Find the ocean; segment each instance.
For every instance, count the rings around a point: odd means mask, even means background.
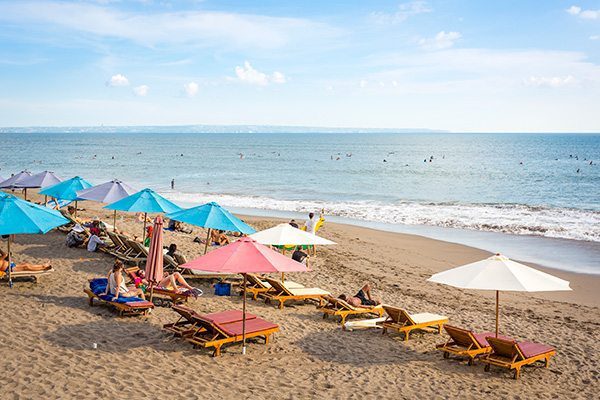
[[[23,169],[35,172],[49,169],[65,179],[78,174],[96,184],[116,177],[138,188],[151,187],[174,201],[191,204],[214,201],[237,210],[294,215],[323,209],[326,215],[348,222],[416,231],[431,237],[447,228],[468,232],[488,232],[559,240],[562,244],[576,241],[590,251],[583,266],[564,268],[600,274],[600,181],[600,134],[475,134],[416,132],[259,133],[255,132],[169,133],[148,128],[148,132],[115,131],[105,132],[22,132],[2,133],[2,156],[0,160],[0,176],[6,177]],[[169,188],[171,180],[175,181],[174,189]]]

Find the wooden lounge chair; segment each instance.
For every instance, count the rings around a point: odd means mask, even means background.
[[[449,325],[444,325],[444,328],[450,337],[445,343],[436,345],[436,349],[443,351],[444,358],[449,358],[450,354],[452,354],[461,358],[468,358],[468,364],[472,365],[476,357],[478,357],[491,352],[492,348],[487,341],[485,337],[494,336],[493,332],[474,333],[473,331],[467,330]],[[509,339],[509,338],[502,336],[500,337],[504,339]]]
[[[409,340],[409,335],[411,331],[416,329],[428,331],[436,330],[441,334],[443,325],[448,322],[448,318],[444,316],[435,314],[428,313],[410,314],[403,309],[386,305],[382,305],[387,315],[387,319],[382,324],[384,335],[389,330],[394,330],[404,334],[404,339],[405,341]]]
[[[246,292],[252,294],[253,300],[257,300],[259,294],[267,292],[272,287],[269,282],[263,280],[255,274],[248,273],[247,276]],[[304,286],[298,283],[290,281],[285,281],[285,286],[288,288],[303,288]],[[244,289],[242,284],[240,288],[240,295],[242,295]]]
[[[324,300],[326,300],[327,304],[319,306],[318,310],[323,313],[323,317],[324,319],[331,315],[340,317],[340,322],[342,325],[346,322],[346,318],[351,315],[377,314],[380,318],[384,313],[383,307],[381,305],[373,306],[367,306],[355,307],[341,299],[329,295],[324,297]]]
[[[518,379],[520,375],[520,370],[523,366],[532,364],[538,361],[545,361],[545,368],[549,366],[550,358],[556,354],[556,350],[552,347],[544,344],[529,342],[519,342],[490,336],[485,338],[492,348],[492,352],[482,357],[481,361],[487,364],[484,371],[489,371],[492,364],[493,365],[505,368],[510,370],[514,369],[514,379]]]
[[[46,270],[40,271],[11,271],[11,280],[20,279],[32,279],[36,283],[38,282],[38,278],[51,273],[55,270],[51,268]],[[4,280],[8,280],[8,274],[4,271],[0,271],[0,279]]]
[[[242,312],[238,310],[227,311],[209,314],[194,314],[190,316],[194,328],[193,333],[187,332],[184,336],[185,340],[193,344],[195,348],[201,347],[206,348],[214,347],[213,357],[221,355],[221,347],[226,344],[242,342],[243,338],[242,334],[243,316]],[[271,335],[280,330],[278,325],[265,320],[248,313],[246,313],[245,331],[247,339],[257,337],[262,337],[267,345]]]
[[[116,309],[120,316],[133,315],[146,315],[150,309],[154,308],[154,304],[138,297],[129,297],[125,298],[121,297],[116,301],[112,301],[112,296],[108,295],[102,295],[105,291],[107,282],[107,278],[97,278],[89,281],[89,284],[84,286],[84,292],[89,296],[89,305],[94,307],[94,300],[98,301],[99,303],[109,305]]]
[[[283,309],[286,301],[292,301],[296,300],[307,301],[316,301],[320,305],[324,302],[323,297],[331,294],[330,293],[320,288],[308,288],[304,287],[298,288],[288,287],[280,281],[269,278],[264,279],[271,285],[271,289],[266,292],[260,294],[259,296],[264,298],[267,303],[271,301],[279,301],[279,309]]]
[[[174,305],[171,309],[179,314],[180,316],[177,321],[163,325],[163,329],[168,331],[172,333],[177,337],[183,337],[187,334],[194,333],[197,329],[197,320],[196,318],[198,315],[194,310],[188,307],[181,305]]]

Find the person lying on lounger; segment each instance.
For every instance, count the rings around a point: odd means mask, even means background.
[[[133,285],[129,286],[125,285],[125,278],[123,275],[123,264],[120,260],[116,260],[108,276],[108,283],[106,292],[103,294],[109,294],[113,296],[114,300],[118,299],[120,297],[139,297],[145,300],[144,292],[141,288],[137,288]]]
[[[22,263],[18,264],[12,263],[11,271],[15,272],[24,271],[44,271],[49,270],[52,268],[50,264],[38,264]],[[8,255],[1,250],[0,251],[0,271],[5,273],[8,272],[9,266],[7,259]]]
[[[163,287],[169,290],[175,291],[179,291],[179,285],[189,290],[193,291],[195,288],[189,285],[182,275],[178,272],[171,274],[164,272],[162,280],[158,284],[159,287]]]
[[[355,296],[348,296],[342,293],[339,297],[340,299],[345,301],[352,306],[357,307],[365,306],[369,307],[378,305],[382,303],[380,299],[373,299],[371,295],[371,286],[367,282],[358,292]]]
[[[230,242],[227,236],[220,230],[213,230],[215,229],[211,230],[211,242],[215,244],[216,245],[222,246],[230,243]]]

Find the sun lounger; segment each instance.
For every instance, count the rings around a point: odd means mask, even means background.
[[[181,336],[187,341],[193,344],[195,348],[201,347],[206,348],[214,348],[213,356],[219,356],[221,353],[221,347],[226,344],[242,342],[243,336],[242,332],[243,316],[242,312],[238,310],[232,310],[209,314],[199,314],[176,305],[173,309],[181,315],[180,320],[174,324],[166,324],[165,329],[174,332],[181,331]],[[246,313],[246,338],[262,337],[267,345],[271,335],[279,331],[278,325],[260,318],[250,313]]]
[[[334,296],[324,296],[324,300],[328,303],[317,308],[319,311],[323,312],[323,319],[327,318],[329,316],[335,316],[340,317],[340,322],[343,326],[346,321],[346,318],[351,315],[377,314],[379,317],[383,316],[384,311],[382,305],[371,306],[354,307],[342,299],[333,297]]]
[[[511,370],[514,369],[514,379],[518,379],[520,375],[520,370],[523,366],[532,364],[538,361],[545,361],[545,368],[549,366],[550,358],[556,354],[556,350],[552,347],[544,344],[523,341],[519,342],[490,336],[485,338],[492,348],[492,352],[482,357],[481,361],[487,364],[484,371],[489,371],[492,364],[493,365]]]
[[[298,288],[290,287],[280,281],[269,278],[264,279],[271,285],[271,289],[266,292],[260,294],[260,297],[263,297],[267,303],[273,301],[279,301],[279,309],[283,309],[286,301],[296,301],[300,300],[305,301],[317,301],[320,305],[324,302],[323,297],[331,294],[330,293],[320,288],[310,288],[302,287]]]
[[[384,335],[389,330],[394,330],[404,334],[404,340],[407,341],[411,331],[416,329],[428,331],[432,331],[434,328],[441,334],[443,325],[448,322],[448,318],[444,316],[430,313],[410,314],[403,309],[386,305],[382,305],[387,315],[387,319],[382,323]]]
[[[258,276],[254,274],[248,273],[247,276],[246,292],[252,294],[253,300],[257,300],[259,294],[267,292],[272,287],[269,282],[263,280]],[[298,283],[290,281],[285,281],[285,286],[288,288],[303,288],[304,286]],[[242,284],[240,291],[240,295],[242,294],[244,289]]]
[[[38,278],[48,274],[54,272],[53,268],[41,271],[11,271],[11,279],[18,279],[27,278],[32,279],[36,283],[38,282]],[[8,273],[4,271],[0,271],[0,279],[8,280]]]
[[[84,287],[84,292],[89,296],[89,305],[94,307],[94,300],[114,307],[118,312],[120,316],[129,315],[146,315],[148,311],[154,307],[153,303],[150,302],[138,297],[119,297],[115,302],[112,295],[104,295],[106,290],[107,280],[106,278],[97,278],[89,281],[89,284]]]
[[[493,336],[492,332],[475,333],[472,331],[463,329],[449,325],[444,325],[444,328],[450,337],[446,342],[447,343],[437,345],[436,349],[443,351],[444,358],[449,358],[450,354],[452,354],[462,358],[468,358],[468,364],[472,365],[475,358],[479,357],[492,351],[492,348],[486,339],[486,337]],[[509,340],[510,339],[504,336],[500,336],[501,338]]]

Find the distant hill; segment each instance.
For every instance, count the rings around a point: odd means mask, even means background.
[[[47,127],[43,126],[31,127],[0,127],[0,133],[163,133],[167,134],[174,133],[305,133],[309,132],[324,133],[416,133],[447,132],[447,131],[418,128],[410,129],[404,128],[400,129],[356,128],[349,127],[345,128],[294,126],[243,125],[185,125],[175,126],[107,126]]]

